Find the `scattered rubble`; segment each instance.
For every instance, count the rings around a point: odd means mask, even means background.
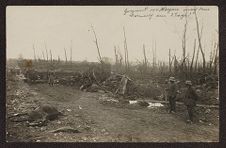
[[[51,121],[57,119],[60,115],[64,115],[62,113],[58,111],[55,107],[47,105],[46,105],[38,107],[34,110],[27,113],[18,113],[14,114],[11,116],[9,116],[10,120],[10,121],[15,122],[20,122],[27,121],[29,127],[30,126],[42,126],[46,125],[48,121]]]

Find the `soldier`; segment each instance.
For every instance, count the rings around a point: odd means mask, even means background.
[[[49,81],[48,82],[50,86],[53,86],[54,82],[54,77],[52,72],[50,72],[49,75]]]
[[[198,96],[196,92],[192,87],[192,82],[190,81],[186,81],[185,83],[187,87],[187,89],[185,93],[184,102],[185,106],[186,104],[189,119],[187,121],[188,123],[192,123],[194,119],[194,107],[196,106],[196,102],[198,98]]]
[[[167,89],[165,90],[169,93],[167,93],[167,97],[169,101],[169,104],[170,108],[169,113],[175,113],[176,111],[176,100],[177,90],[176,86],[175,79],[174,77],[170,77],[169,80],[169,84],[167,85],[169,85]]]

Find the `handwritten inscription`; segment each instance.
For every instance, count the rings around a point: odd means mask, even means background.
[[[150,19],[150,20],[155,17],[158,18],[171,17],[175,17],[181,19],[188,17],[192,15],[196,12],[201,11],[209,11],[209,8],[199,7],[194,8],[190,8],[170,7],[145,7],[143,8],[136,8],[138,9],[128,8],[124,9],[124,15],[131,17],[141,17]]]

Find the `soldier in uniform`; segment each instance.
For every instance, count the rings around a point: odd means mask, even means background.
[[[187,87],[187,89],[185,93],[184,101],[184,105],[185,104],[187,108],[188,116],[189,117],[187,121],[188,123],[192,123],[194,119],[194,107],[196,106],[196,102],[198,98],[198,96],[196,92],[192,87],[192,85],[191,81],[186,81],[185,83]]]
[[[54,82],[54,76],[52,72],[50,72],[49,75],[49,81],[48,82],[50,86],[53,86]]]
[[[165,90],[169,93],[167,93],[167,97],[169,101],[169,106],[170,108],[169,113],[175,113],[176,111],[176,100],[177,90],[176,86],[175,79],[174,77],[170,77],[169,79],[168,88]]]

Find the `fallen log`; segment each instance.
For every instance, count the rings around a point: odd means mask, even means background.
[[[161,100],[163,101],[159,100],[149,100],[151,99],[147,100],[149,99],[140,100],[142,99],[136,101],[143,101],[156,103],[169,104],[169,102],[167,101],[165,101]],[[196,104],[197,107],[201,107],[210,108],[219,109],[219,105],[214,105],[200,104]],[[184,103],[179,101],[177,101],[176,104],[179,105],[184,105]]]

